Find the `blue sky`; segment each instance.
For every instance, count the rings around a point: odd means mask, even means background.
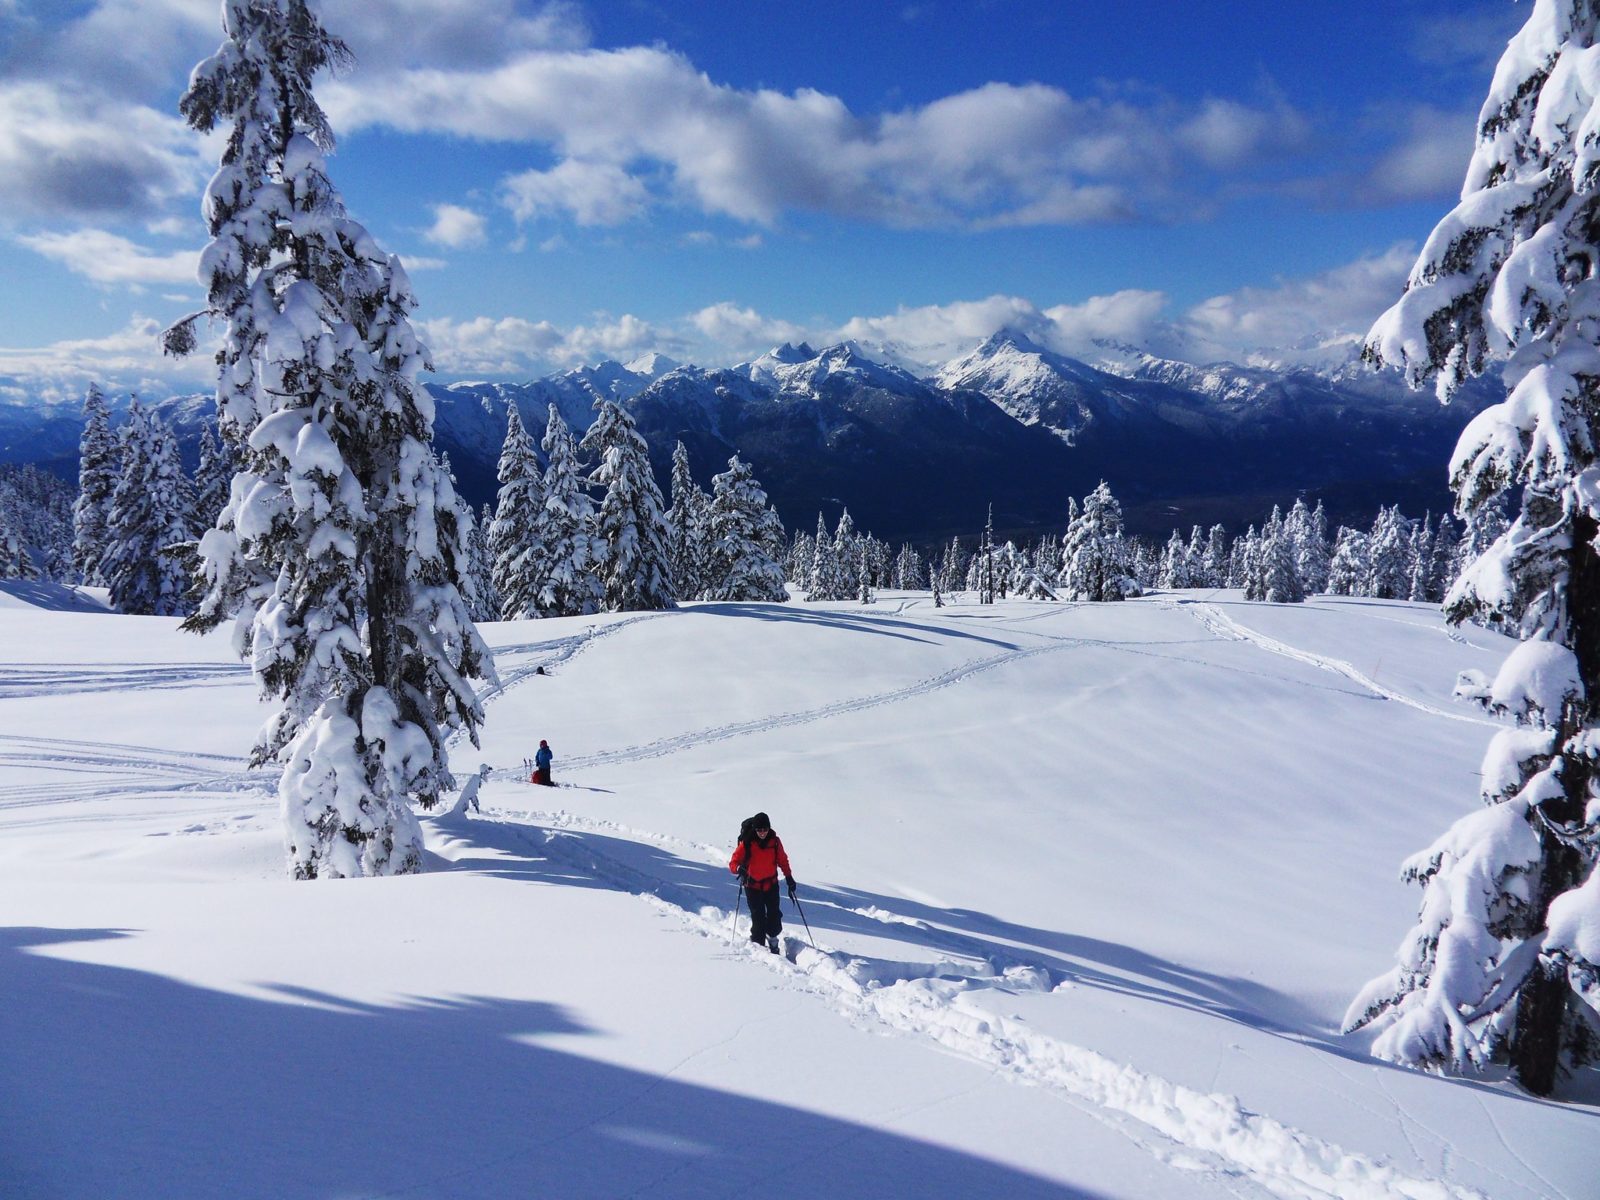
[[[1018,324],[1064,352],[1087,353],[1104,338],[1195,359],[1310,354],[1307,346],[1359,332],[1396,295],[1415,248],[1458,189],[1495,57],[1529,10],[1511,0],[1385,0],[1102,3],[974,0],[529,3],[500,0],[321,0],[315,7],[357,54],[357,68],[318,87],[341,141],[331,169],[351,211],[411,266],[421,305],[417,315],[442,376],[518,377],[653,349],[693,361],[733,362],[788,338],[862,337],[929,364],[963,351],[1002,324]],[[188,71],[221,37],[218,0],[0,0],[0,391],[69,397],[91,377],[149,392],[203,385],[203,363],[175,367],[154,353],[153,330],[197,306],[198,197],[218,149],[184,129],[175,110]]]

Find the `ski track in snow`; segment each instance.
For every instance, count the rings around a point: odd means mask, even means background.
[[[1498,722],[1441,709],[1385,687],[1361,672],[1348,662],[1298,649],[1240,624],[1213,605],[1201,602],[1179,601],[1170,606],[1191,614],[1205,627],[1221,639],[1250,643],[1270,653],[1301,662],[1344,676],[1381,699],[1393,701],[1432,715],[1455,721],[1499,728]]]
[[[110,743],[0,734],[0,766],[80,776],[80,780],[48,780],[0,785],[0,812],[110,799],[131,795],[185,792],[248,792],[275,791],[277,777],[272,772],[250,771],[238,757]]]
[[[932,693],[994,668],[1031,658],[1095,643],[1090,639],[1055,639],[1044,645],[1008,651],[969,662],[906,686],[817,707],[692,731],[643,744],[566,759],[563,771],[633,762],[678,753],[687,749],[742,736],[791,727],[873,708]]]
[[[1172,1169],[1203,1172],[1226,1186],[1249,1182],[1249,1194],[1319,1200],[1482,1200],[1478,1192],[1441,1181],[1411,1176],[1245,1108],[1236,1097],[1192,1089],[1030,1029],[1021,1022],[966,1003],[967,993],[986,988],[1037,992],[1051,989],[1052,971],[1019,960],[1005,966],[984,953],[979,964],[877,962],[799,941],[791,931],[784,934],[784,953],[777,957],[734,941],[734,948],[818,997],[851,1023],[883,1033],[921,1037],[1018,1083],[1050,1089],[1089,1116],[1105,1121]],[[663,845],[695,845],[564,813],[538,814],[553,825],[546,829],[524,814],[492,813],[482,817],[511,831],[536,854],[634,895],[708,940],[728,943],[734,912],[700,904],[690,892],[577,841],[562,829],[594,829]],[[880,909],[872,917],[910,928],[940,949],[947,948],[946,936],[965,943],[968,939]],[[703,857],[720,864],[720,851],[696,844]]]
[[[136,691],[234,684],[249,680],[249,668],[242,664],[191,663],[161,664],[52,663],[43,665],[29,664],[0,664],[0,699],[8,699],[132,690]]]

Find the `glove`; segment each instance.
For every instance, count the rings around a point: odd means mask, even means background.
[[[747,867],[740,867],[736,873],[740,885],[743,886],[747,883],[748,871]]]
[[[797,885],[793,877],[788,877],[787,882],[788,893],[791,899],[796,899]]]

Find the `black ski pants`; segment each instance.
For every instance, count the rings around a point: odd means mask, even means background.
[[[769,886],[762,888],[747,884],[746,891],[752,922],[751,940],[764,942],[767,938],[778,935],[782,928],[782,919],[777,881],[775,879]]]

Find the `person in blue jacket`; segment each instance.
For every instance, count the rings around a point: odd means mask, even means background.
[[[553,754],[549,747],[547,740],[541,739],[539,747],[534,759],[536,768],[534,782],[546,786],[554,786],[551,774],[551,766],[553,759]]]

